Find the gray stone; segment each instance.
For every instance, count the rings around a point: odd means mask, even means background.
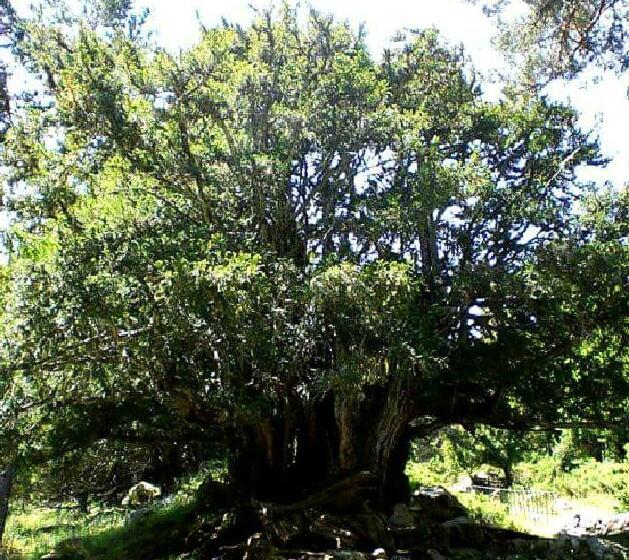
[[[436,550],[432,549],[428,549],[426,553],[429,559],[432,560],[448,560],[441,553]]]
[[[395,527],[415,527],[415,519],[406,504],[399,503],[394,506],[393,512],[389,519],[390,524]]]
[[[336,560],[368,560],[368,556],[362,552],[354,551],[337,551],[333,553],[333,558]]]
[[[149,503],[161,497],[162,493],[160,488],[147,482],[142,481],[130,488],[130,489],[125,497],[122,501],[122,505],[127,506],[136,506]]]
[[[423,488],[416,491],[411,498],[411,511],[416,512],[426,518],[427,522],[438,522],[459,517],[466,516],[467,512],[460,502],[446,490],[440,487],[433,488]]]
[[[146,508],[142,508],[131,512],[126,515],[125,520],[126,525],[135,523],[147,517],[151,510]]]

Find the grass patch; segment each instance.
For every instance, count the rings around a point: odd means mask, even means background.
[[[90,514],[79,513],[76,509],[52,508],[26,508],[12,511],[7,528],[4,553],[8,560],[38,560],[43,555],[55,551],[67,560],[135,560],[164,558],[183,550],[185,538],[194,519],[193,504],[189,502],[185,503],[180,502],[147,510],[144,515],[125,525],[123,511],[118,508],[94,508]]]
[[[493,497],[481,494],[473,493],[457,493],[456,497],[467,510],[470,517],[480,522],[489,524],[494,526],[513,529],[521,529],[516,520],[511,513],[508,505]]]
[[[77,509],[66,504],[59,507],[28,507],[18,503],[12,509],[9,517],[5,534],[5,546],[10,560],[17,559],[38,559],[42,555],[52,551],[59,542],[67,539],[88,537],[122,525],[124,518],[124,513],[114,508],[95,508],[91,514],[80,513]]]
[[[493,496],[476,492],[453,492],[472,517],[481,522],[500,527],[514,529],[544,536],[552,536],[571,523],[573,514],[578,513],[585,519],[609,518],[616,512],[629,510],[629,462],[597,462],[593,460],[584,461],[568,472],[560,471],[551,457],[545,457],[535,462],[523,462],[517,465],[515,493],[500,492]],[[409,463],[406,470],[412,487],[433,486],[452,487],[459,476],[468,473],[446,468],[443,462],[433,459],[428,461]],[[535,498],[535,490],[550,492],[539,498]],[[518,495],[518,489],[524,493]]]
[[[194,510],[191,504],[175,505],[149,511],[143,516],[128,525],[104,531],[76,542],[62,543],[57,548],[57,552],[66,560],[149,560],[167,557],[183,551],[185,547],[185,539],[189,533],[190,527],[194,519]]]
[[[66,541],[67,546],[66,554],[67,558],[108,559],[165,558],[171,550],[181,548],[183,531],[189,529],[190,513],[196,491],[202,482],[209,476],[215,479],[224,472],[213,464],[193,475],[187,476],[179,482],[176,493],[168,497],[168,505],[156,504],[143,517],[125,525],[125,517],[128,512],[125,508],[92,503],[89,513],[81,513],[74,502],[45,507],[36,507],[27,502],[13,502],[5,534],[4,548],[0,550],[0,558],[10,560],[38,560],[43,555],[54,551],[59,543]]]

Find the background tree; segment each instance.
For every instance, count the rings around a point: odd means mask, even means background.
[[[3,0],[0,3],[0,39],[1,37],[0,49],[7,49],[11,47],[14,41],[13,31],[16,17],[14,10],[8,0]],[[10,98],[8,88],[8,77],[6,60],[0,58],[0,140],[6,131],[8,124],[10,113]]]
[[[414,443],[414,459],[419,463],[430,465],[437,475],[443,473],[453,484],[461,474],[471,477],[478,475],[488,476],[484,470],[491,466],[490,477],[485,483],[474,481],[476,485],[511,487],[515,482],[522,484],[522,480],[517,480],[515,471],[517,464],[525,461],[536,462],[540,457],[544,457],[552,453],[558,436],[551,431],[513,431],[476,424],[468,429],[458,425],[444,427],[423,441]],[[502,470],[502,480],[497,478]],[[499,471],[494,474],[493,469]]]
[[[9,511],[9,502],[14,481],[15,473],[13,463],[14,451],[11,436],[8,429],[11,412],[7,406],[11,380],[9,376],[0,373],[0,426],[3,430],[0,440],[0,447],[3,451],[0,467],[0,545],[1,543]],[[10,268],[6,265],[0,264],[0,329],[1,335],[4,340],[4,330],[7,318],[5,312],[10,296]],[[0,358],[4,364],[4,352]]]
[[[515,19],[509,15],[509,9],[517,5],[511,0],[496,0],[482,4],[486,14],[496,18],[499,29],[498,42],[510,59],[523,69],[526,82],[536,87],[556,78],[573,78],[591,63],[602,69],[612,69],[619,72],[626,70],[629,62],[629,55],[627,51],[625,26],[629,13],[629,6],[625,0],[523,0],[528,13]]]
[[[482,426],[475,426],[472,430],[454,429],[447,432],[447,436],[452,442],[452,446],[458,457],[457,463],[466,470],[472,473],[483,465],[489,465],[502,471],[505,487],[511,487],[514,483],[514,466],[540,447],[540,439],[537,433],[531,433],[519,432]]]
[[[411,437],[451,423],[482,424],[503,428],[552,427],[559,423],[607,425],[627,421],[626,335],[626,218],[612,197],[581,221],[575,211],[588,189],[574,179],[577,165],[601,164],[596,145],[575,127],[573,110],[541,99],[508,97],[496,104],[482,101],[460,50],[446,48],[432,30],[374,62],[360,34],[313,11],[304,27],[288,6],[275,14],[263,11],[248,29],[229,24],[205,30],[199,44],[177,56],[152,48],[119,25],[105,32],[85,22],[23,21],[22,53],[30,66],[46,76],[48,103],[33,103],[13,119],[2,153],[20,222],[13,233],[17,250],[1,370],[12,391],[4,406],[11,411],[19,464],[35,463],[102,441],[197,445],[229,455],[232,490],[248,504],[251,497],[268,501],[331,500],[323,490],[344,480],[349,493],[333,493],[336,503],[368,499],[382,509],[408,497],[404,471]]]

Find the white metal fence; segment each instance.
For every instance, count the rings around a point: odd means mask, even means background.
[[[509,508],[510,513],[520,516],[537,523],[547,522],[551,516],[555,516],[558,513],[556,507],[558,494],[548,491],[530,488],[504,488],[487,486],[471,485],[471,491],[491,496],[498,500]]]

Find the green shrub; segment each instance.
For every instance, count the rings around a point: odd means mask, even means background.
[[[459,493],[456,497],[468,511],[469,516],[481,522],[496,526],[507,528],[515,528],[515,524],[510,514],[508,505],[501,502],[498,498],[486,495],[475,493]]]
[[[439,486],[447,486],[452,484],[456,480],[456,476],[450,471],[443,467],[443,463],[435,461],[416,463],[414,462],[408,463],[406,470],[412,490],[422,486],[428,487]]]

